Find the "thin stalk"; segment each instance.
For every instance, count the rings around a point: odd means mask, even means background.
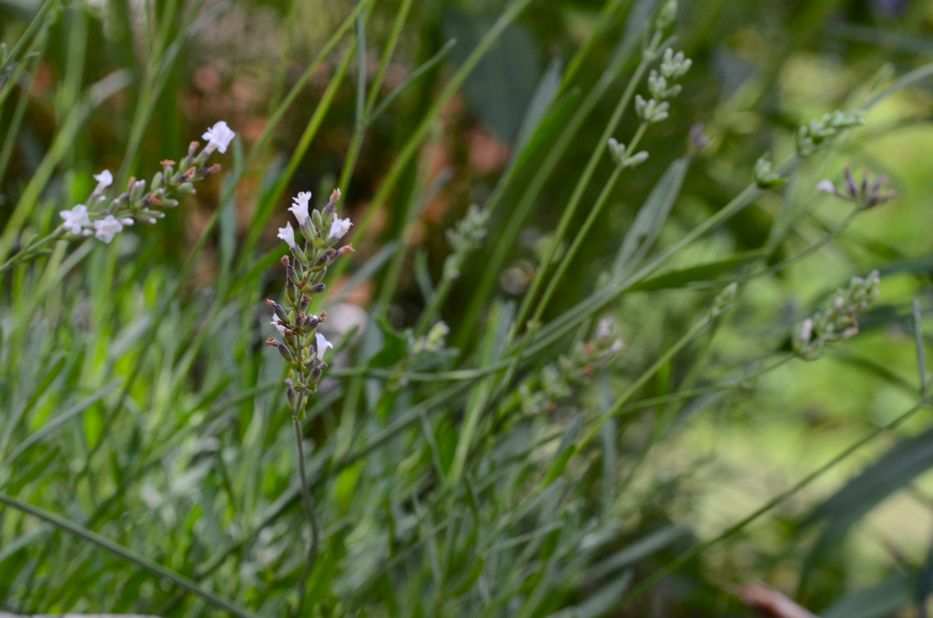
[[[533,302],[548,270],[556,256],[557,248],[580,204],[583,194],[589,183],[604,152],[605,145],[616,129],[624,113],[634,96],[635,90],[656,55],[647,53],[648,49],[657,51],[665,46],[661,42],[661,33],[656,30],[647,48],[644,52],[619,101],[576,186],[568,204],[563,212],[553,237],[549,243],[548,249],[536,272],[530,288],[523,298],[520,308],[508,334],[507,342],[511,343],[520,334]],[[519,341],[514,360],[499,385],[499,393],[504,392],[511,383],[515,373],[524,356],[526,346],[531,340],[526,337]],[[614,184],[620,170],[618,168],[607,186]],[[536,310],[535,315],[539,316],[540,312]],[[538,327],[534,325],[532,332]]]
[[[297,465],[299,476],[302,500],[305,512],[311,531],[311,540],[307,559],[297,585],[298,599],[296,609],[296,616],[302,615],[305,592],[307,579],[311,572],[318,556],[320,530],[308,484],[307,477],[300,420],[295,416],[292,421],[296,439]]]
[[[7,96],[12,90],[25,66],[26,48],[48,32],[55,19],[46,19],[47,15],[61,3],[57,0],[47,0],[36,13],[24,32],[20,36],[17,42],[9,52],[6,61],[0,69],[0,107],[4,104]],[[44,29],[42,33],[38,32],[40,28]],[[9,76],[4,80],[3,75]]]
[[[577,183],[569,202],[562,215],[544,258],[536,272],[531,287],[525,295],[508,339],[513,340],[521,330],[546,274],[555,258],[559,242],[564,236],[582,200],[584,193],[590,182],[598,164],[605,152],[605,145],[616,129],[624,113],[634,96],[637,87],[652,61],[653,54],[643,53],[640,61],[626,87],[588,161],[586,166]],[[660,33],[655,32],[649,47],[659,49]]]
[[[453,276],[448,276],[445,274],[421,315],[414,329],[414,336],[419,337],[425,334],[452,289],[455,282],[459,279],[459,275]]]
[[[381,184],[356,232],[361,238],[372,222],[372,216],[382,208],[414,159],[438,116],[453,96],[459,92],[462,85],[510,24],[526,9],[532,0],[513,0],[493,24],[440,93],[425,114],[423,119],[412,132],[395,159],[394,164]],[[401,267],[408,253],[402,247],[393,258],[376,305],[384,308],[397,285]],[[403,221],[407,221],[410,213],[401,211],[398,215]]]
[[[690,330],[685,333],[669,348],[619,396],[611,408],[597,418],[596,422],[582,439],[577,442],[574,450],[579,453],[596,437],[603,426],[609,419],[618,415],[631,397],[663,366],[667,363],[679,352],[690,343],[708,327],[712,324],[716,317],[711,311],[694,325]]]
[[[541,317],[549,301],[556,290],[558,285],[593,225],[602,212],[624,169],[620,163],[615,169],[598,197],[596,202],[590,210],[584,223],[577,233],[569,249],[555,272],[551,277],[548,285],[541,299],[537,304],[531,322],[536,323]],[[633,137],[631,143],[626,149],[626,153],[635,153],[640,142],[649,124],[642,121]]]
[[[42,249],[59,237],[63,229],[60,225],[57,229],[44,237],[36,238],[21,250],[10,257],[0,265],[0,274],[1,274],[11,269],[19,263],[30,259],[45,252]]]
[[[616,76],[630,61],[630,48],[624,43],[592,88],[587,88],[583,97],[555,141],[548,150],[542,163],[536,167],[534,175],[524,190],[517,205],[511,207],[503,229],[499,232],[491,255],[485,256],[484,272],[470,295],[471,299],[464,312],[454,339],[457,346],[467,345],[474,324],[497,280],[503,264],[514,246],[514,241],[548,180],[553,177],[553,171],[585,121],[614,81]],[[513,163],[507,170],[484,207],[494,214],[517,173],[519,165]],[[566,96],[574,96],[570,86],[574,63],[579,64],[588,52],[588,47],[583,47],[574,57],[563,79],[562,91],[567,91]],[[596,31],[604,27],[615,8],[606,7]]]
[[[31,98],[28,94],[31,90],[37,73],[41,53],[37,53],[29,69],[25,69],[28,73],[21,87],[22,96],[20,96],[13,109],[13,113],[6,129],[6,135],[3,141],[3,145],[0,149],[0,186],[3,186],[4,179],[9,161],[13,152],[26,110]],[[41,49],[45,49],[48,36],[42,36]],[[0,109],[3,109],[3,103],[0,101]]]

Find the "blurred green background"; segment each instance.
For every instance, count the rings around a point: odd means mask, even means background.
[[[531,0],[447,100],[445,90],[510,4],[499,1],[374,1],[365,6],[364,39],[354,21],[309,76],[304,74],[354,9],[352,2],[92,0],[57,3],[35,32],[27,30],[40,2],[0,0],[0,38],[10,51],[25,31],[32,43],[4,69],[15,81],[0,113],[0,225],[11,228],[15,209],[51,152],[61,152],[22,230],[49,230],[61,209],[82,200],[103,167],[122,177],[149,175],[163,158],[177,159],[205,127],[223,118],[241,137],[220,174],[157,226],[123,238],[107,251],[84,244],[77,264],[52,272],[18,270],[2,281],[3,353],[0,490],[76,521],[267,615],[283,615],[301,561],[288,556],[303,523],[296,508],[266,531],[262,524],[290,482],[290,444],[273,415],[282,403],[271,390],[250,394],[282,373],[270,351],[259,348],[264,297],[279,294],[275,227],[284,223],[287,197],[308,188],[323,197],[352,168],[343,206],[357,224],[355,265],[382,264],[359,285],[341,273],[336,288],[354,283],[346,301],[385,321],[385,338],[415,326],[450,249],[443,233],[474,203],[486,204],[527,140],[526,120],[548,84],[563,80],[551,106],[559,122],[534,134],[544,145],[503,189],[484,246],[471,256],[441,311],[459,355],[441,368],[474,367],[500,301],[520,301],[586,164],[637,61],[644,28],[660,3],[647,0]],[[711,539],[865,435],[891,421],[918,400],[917,350],[911,302],[930,313],[933,81],[925,80],[886,99],[866,114],[865,125],[801,167],[781,192],[771,192],[665,265],[675,270],[759,250],[786,208],[801,209],[771,265],[801,252],[845,218],[847,206],[812,189],[821,178],[840,180],[843,166],[887,176],[899,199],[869,211],[811,256],[748,283],[727,323],[659,371],[639,393],[645,399],[751,372],[751,362],[786,349],[791,328],[852,276],[882,271],[881,295],[858,336],[814,362],[792,361],[741,388],[655,407],[620,430],[619,470],[627,492],[596,508],[603,485],[592,477],[605,458],[577,462],[582,503],[565,524],[581,528],[599,508],[613,527],[613,551],[642,547],[630,577],[641,582],[700,539]],[[694,157],[657,244],[668,247],[752,183],[752,165],[766,151],[777,161],[792,153],[796,126],[834,109],[854,109],[894,79],[933,60],[933,3],[920,0],[695,0],[679,6],[674,43],[694,62],[668,120],[651,128],[642,144],[651,157],[612,190],[608,209],[586,239],[543,318],[551,321],[597,291],[638,211],[672,161],[688,155],[690,130],[700,124],[708,145]],[[739,590],[761,582],[824,616],[921,616],[933,578],[933,446],[926,409],[890,430],[737,534],[705,550],[634,602],[609,602],[592,616],[754,616]],[[212,616],[210,607],[59,532],[39,534],[36,524],[3,508],[0,512],[0,610],[130,610]],[[461,606],[387,602],[393,576],[363,584],[386,549],[352,522],[379,521],[392,484],[363,485],[367,467],[321,491],[343,549],[339,583],[314,578],[335,615],[481,615],[479,599]],[[611,305],[626,346],[611,380],[587,387],[583,409],[639,374],[709,307],[711,295],[737,273],[722,271],[707,279],[629,295]],[[390,418],[430,394],[374,394],[371,380],[328,393],[335,412],[309,429],[309,439],[345,450],[373,434],[362,419],[346,433],[346,414]],[[588,615],[582,601],[604,590],[595,560],[571,586],[538,605],[486,604],[489,615]],[[516,208],[557,134],[588,93],[604,88],[523,221]],[[70,403],[100,395],[86,415],[10,465],[9,452]],[[407,14],[375,95],[377,115],[360,122],[360,83],[373,84],[400,11]],[[430,450],[419,442],[413,463],[398,444],[372,466],[431,469]],[[211,553],[249,530],[256,534],[215,567]],[[343,368],[370,362],[381,343],[368,337]],[[401,596],[439,595],[424,578],[397,586]],[[833,502],[823,502],[868,467],[878,474]],[[579,227],[602,186],[588,185],[571,228]],[[113,74],[123,82],[110,96],[93,101],[95,84]],[[519,232],[496,263],[500,234],[514,220]],[[411,158],[394,168],[427,117],[431,121]],[[460,409],[434,429],[456,441]],[[629,137],[638,123],[629,112],[615,134]],[[396,271],[379,260],[385,247],[395,247]],[[608,155],[596,167],[597,179],[612,172]],[[435,574],[430,555],[411,570]],[[281,101],[298,84],[290,107]]]

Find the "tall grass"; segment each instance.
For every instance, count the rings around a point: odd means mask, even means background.
[[[820,24],[849,5],[824,1],[785,16],[788,38],[748,78],[715,96],[719,30],[694,5],[614,0],[579,9],[512,0],[492,16],[431,3],[361,1],[338,8],[318,3],[109,2],[105,8],[50,0],[20,12],[1,3],[5,46],[0,62],[0,264],[0,608],[23,612],[102,611],[189,615],[312,615],[742,615],[736,587],[761,578],[827,615],[844,615],[851,592],[888,601],[878,614],[924,604],[929,586],[927,555],[873,560],[870,582],[845,567],[842,540],[884,500],[901,495],[930,467],[929,442],[905,433],[929,407],[922,314],[928,304],[929,242],[907,242],[893,214],[920,222],[923,203],[884,143],[927,123],[931,67],[919,61],[906,30],[929,28],[929,15],[914,7],[890,36],[898,66],[871,79],[845,79],[839,95],[776,108],[769,97],[784,88],[818,40]],[[272,332],[263,299],[280,291],[282,246],[273,239],[292,194],[304,189],[326,196],[337,185],[346,196],[356,257],[336,263],[312,310],[327,309],[338,354],[299,426],[297,454],[278,352],[261,344]],[[240,133],[216,175],[155,227],[134,227],[106,246],[93,239],[34,243],[59,227],[59,214],[91,193],[91,174],[110,166],[118,187],[149,174],[220,118]],[[801,424],[803,406],[848,405],[864,386],[881,393],[855,416],[815,418],[820,443],[787,478],[745,477],[756,489],[713,510],[739,468],[769,469],[747,429],[782,413]],[[833,302],[833,291],[876,267],[882,272],[881,299],[859,318],[861,333],[828,346],[822,359],[811,363],[793,355],[801,321]],[[890,173],[901,201],[864,211],[815,190],[820,178],[839,179],[846,160]],[[461,106],[508,134],[509,157],[487,175],[455,162]],[[664,122],[650,123],[635,95],[648,96],[647,76],[668,47],[695,59]],[[566,61],[544,69],[522,63],[529,37],[565,20],[582,23],[550,40]],[[302,457],[320,536],[310,574],[304,572],[312,531],[306,522],[295,456]],[[745,436],[753,454],[732,467],[712,436]],[[864,115],[864,128],[834,119],[801,135],[797,127],[836,109]],[[630,161],[606,144],[611,137],[651,156]],[[738,20],[722,2],[710,1],[708,14]],[[859,47],[846,59],[877,71],[883,59],[858,60]],[[517,74],[534,73],[538,87],[522,92]],[[855,36],[840,19],[837,39]],[[448,163],[437,174],[431,156]]]

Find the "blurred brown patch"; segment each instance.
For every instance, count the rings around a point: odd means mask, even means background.
[[[757,611],[760,615],[770,618],[817,618],[817,616],[801,606],[778,591],[763,584],[750,584],[738,590],[737,595],[745,605]]]
[[[466,136],[468,145],[469,163],[472,168],[482,175],[486,175],[501,171],[507,163],[511,150],[508,144],[500,140],[489,130],[485,126],[479,125],[469,130]]]

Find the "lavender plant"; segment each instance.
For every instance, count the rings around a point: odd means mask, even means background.
[[[428,32],[436,12],[411,1],[377,3],[361,0],[326,43],[313,38],[300,20],[287,20],[288,37],[265,36],[276,18],[251,21],[250,53],[285,58],[291,42],[321,50],[291,90],[296,62],[266,63],[278,71],[268,106],[248,106],[265,127],[237,166],[248,176],[236,204],[206,225],[189,263],[216,265],[217,281],[197,280],[199,303],[178,292],[189,271],[148,259],[123,280],[107,270],[54,262],[41,277],[23,268],[5,281],[0,306],[0,608],[52,614],[79,608],[185,616],[220,611],[237,617],[328,614],[570,616],[640,615],[649,605],[631,601],[677,567],[683,577],[649,601],[656,614],[737,613],[718,596],[699,609],[677,592],[696,582],[716,582],[724,570],[699,552],[744,530],[793,494],[783,492],[715,537],[694,529],[695,457],[693,442],[669,439],[708,421],[731,388],[754,398],[754,381],[791,355],[759,345],[754,322],[771,323],[774,303],[749,303],[725,313],[740,287],[732,283],[714,300],[704,290],[731,280],[764,280],[822,245],[812,244],[793,190],[773,221],[761,191],[788,185],[807,161],[858,121],[858,114],[829,114],[797,130],[797,153],[780,164],[762,156],[744,190],[732,185],[750,167],[720,141],[724,112],[740,107],[741,136],[775,139],[759,119],[754,92],[770,92],[786,53],[768,71],[750,72],[749,87],[681,123],[674,105],[692,61],[673,48],[677,2],[597,2],[580,9],[571,58],[544,79],[495,188],[478,176],[470,194],[492,196],[448,231],[449,252],[434,292],[421,309],[405,275],[416,202],[434,190],[416,163],[436,125],[483,56],[517,16],[534,21],[530,0],[515,0],[439,92],[425,79],[426,98],[404,92],[444,59],[448,46],[400,81],[409,32]],[[339,191],[313,212],[310,192],[296,195],[290,209],[295,218],[277,233],[288,246],[281,295],[273,295],[269,343],[286,361],[284,380],[260,381],[254,323],[239,319],[242,306],[255,307],[268,265],[258,246],[274,205],[299,172],[322,173],[308,145],[344,139],[334,107],[347,101],[345,76],[355,74],[358,105],[339,187],[353,177],[358,155],[392,161],[368,210],[386,242],[352,277],[379,290],[372,323],[342,368],[332,368],[335,345],[324,337],[328,278],[347,265],[349,219],[338,216]],[[153,137],[172,128],[152,109],[173,66],[197,67],[198,88],[224,72],[205,53],[185,59],[217,16],[252,17],[249,4],[167,3],[141,22],[100,9],[101,24],[79,13],[86,3],[42,2],[55,36],[64,31],[70,59],[53,110],[67,109],[86,78],[111,67],[81,68],[82,26],[137,34],[152,46],[145,66],[129,66],[143,87],[130,135]],[[118,190],[105,170],[88,200],[52,214],[32,207],[80,148],[53,148],[4,237],[28,239],[23,226],[62,223],[53,241],[111,242],[128,226],[154,223],[216,168],[207,160],[234,138],[226,125],[214,125],[180,163]],[[795,351],[808,360],[855,333],[878,284],[870,276],[841,291],[827,308],[794,327]],[[531,212],[541,230],[566,192],[570,196],[530,275],[536,279],[519,312],[494,287]],[[59,68],[37,48],[35,62],[20,51],[0,72],[0,117],[41,136],[23,110],[42,97],[26,82],[32,66]],[[861,212],[891,198],[884,181],[846,176],[821,188]],[[755,224],[777,230],[763,254],[803,239],[807,250],[779,263],[760,257],[737,213],[753,208]],[[699,155],[706,140],[697,129],[684,156],[680,139],[650,144],[652,126],[664,122],[667,134],[703,117],[716,138],[709,158]],[[703,74],[730,42],[707,36],[687,22],[678,28]],[[14,181],[0,190],[0,204],[16,198],[18,180],[34,171],[18,161],[19,142],[0,136],[0,186],[9,160]],[[305,422],[314,405],[329,406],[313,428],[318,470],[307,473]],[[623,368],[613,311],[634,325]],[[641,187],[656,186],[623,238],[619,236]],[[694,80],[698,102],[722,96],[717,79]],[[619,241],[637,249],[618,252],[619,273],[600,273]],[[96,129],[82,118],[67,125],[81,143]],[[613,137],[630,109],[636,130],[621,143]],[[291,111],[310,91],[316,96],[310,117]],[[476,312],[446,301],[455,285]],[[300,135],[299,143],[279,152],[275,136]],[[647,153],[670,170],[653,180]],[[174,34],[177,21],[192,18],[191,37]],[[390,116],[393,128],[390,146],[376,126]],[[728,411],[715,419],[716,435],[729,433]],[[782,114],[792,112],[797,97],[778,97]],[[293,465],[281,465],[291,440],[298,449]],[[232,68],[237,93],[251,90]],[[639,178],[623,186],[618,179],[636,168]],[[768,48],[741,58],[768,61]],[[399,85],[384,99],[386,74]],[[295,559],[310,531],[307,559]],[[219,261],[208,251],[218,230]],[[378,70],[372,64],[388,32]],[[3,107],[6,92],[23,102]],[[443,162],[457,173],[460,156]],[[634,65],[621,94],[614,89]],[[794,493],[822,472],[793,485]],[[31,242],[15,258],[25,262]]]
[[[334,347],[317,328],[328,319],[324,310],[319,315],[308,313],[312,298],[326,290],[325,278],[329,267],[341,257],[353,252],[352,244],[339,244],[352,225],[350,218],[341,218],[336,214],[341,192],[336,188],[322,209],[309,209],[312,192],[302,192],[295,196],[290,210],[298,225],[298,237],[290,221],[278,231],[277,237],[285,242],[290,252],[280,260],[285,271],[284,305],[272,299],[265,301],[273,312],[271,324],[279,333],[281,341],[271,336],[265,343],[276,348],[287,362],[288,374],[284,381],[295,434],[300,489],[311,534],[306,565],[298,584],[297,615],[302,615],[306,580],[316,560],[319,549],[320,529],[311,495],[305,466],[302,427],[310,398],[315,393],[328,365],[325,360],[326,352]]]
[[[33,240],[0,266],[2,272],[42,254],[47,246],[58,240],[73,241],[92,236],[101,242],[108,244],[125,228],[138,223],[154,224],[165,215],[165,211],[179,206],[179,198],[196,194],[195,184],[220,171],[220,164],[207,165],[213,152],[225,153],[236,135],[224,121],[219,121],[207,129],[201,137],[207,142],[202,146],[199,141],[192,141],[185,156],[177,164],[169,159],[161,161],[161,170],[155,173],[149,183],[141,179],[130,178],[126,190],[115,194],[111,188],[114,179],[112,173],[106,169],[93,176],[97,184],[85,202],[61,211],[59,215],[63,222],[49,234]]]

